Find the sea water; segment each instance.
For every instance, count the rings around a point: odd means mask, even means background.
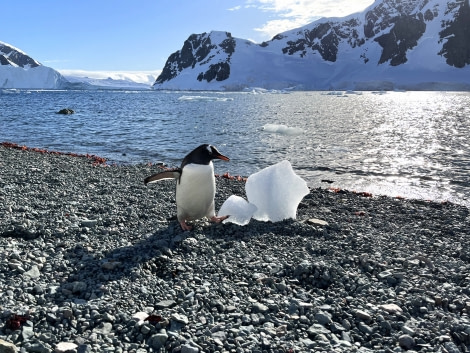
[[[163,162],[170,166],[178,166],[187,153],[202,143],[213,143],[223,154],[230,157],[230,162],[215,161],[215,173],[247,176],[282,160],[288,160],[298,175],[305,179],[310,187],[332,187],[383,195],[439,201],[452,201],[470,206],[470,92],[300,92],[255,90],[237,93],[98,90],[82,91],[57,91],[3,90],[0,94],[0,140],[57,151],[94,154],[107,158],[109,164],[150,163]],[[74,109],[75,115],[61,115],[56,113],[63,108]]]

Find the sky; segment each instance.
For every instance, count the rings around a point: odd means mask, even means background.
[[[374,0],[107,0],[22,0],[2,2],[2,19],[0,40],[22,50],[42,64],[53,68],[65,74],[78,73],[82,75],[112,77],[110,73],[117,72],[146,73],[158,75],[170,54],[180,49],[189,35],[217,30],[230,32],[234,37],[252,40],[257,43],[269,40],[276,34],[308,24],[322,17],[340,17],[361,11],[372,4]]]

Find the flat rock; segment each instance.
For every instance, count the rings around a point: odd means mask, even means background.
[[[0,353],[14,353],[18,352],[18,349],[13,343],[0,339]]]
[[[155,306],[155,308],[160,310],[165,309],[171,308],[175,306],[177,303],[173,300],[165,300],[158,302]]]
[[[75,352],[78,347],[77,344],[70,342],[61,342],[57,344],[54,350],[55,353],[70,353]]]
[[[328,222],[320,219],[315,218],[311,218],[306,221],[306,222],[311,225],[320,226],[328,226],[329,224]]]
[[[402,309],[397,305],[392,303],[390,304],[385,304],[379,305],[379,309],[380,308],[387,312],[391,314],[400,313],[402,312]]]

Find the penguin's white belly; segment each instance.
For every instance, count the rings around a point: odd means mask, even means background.
[[[215,182],[214,171],[212,161],[209,165],[191,164],[187,164],[183,169],[180,180],[177,181],[176,190],[177,216],[179,221],[188,220],[193,220],[205,217],[210,217],[215,216],[214,202],[215,192]]]

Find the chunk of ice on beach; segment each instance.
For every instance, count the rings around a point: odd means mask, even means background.
[[[249,203],[254,204],[257,208],[253,216],[256,220],[277,222],[290,218],[296,219],[297,208],[300,202],[309,192],[306,182],[302,178],[295,174],[289,161],[285,160],[249,176],[245,187],[247,196]]]
[[[229,222],[237,224],[242,226],[248,224],[251,218],[256,210],[256,206],[247,202],[244,198],[235,195],[231,195],[223,204],[218,213],[218,217],[227,215],[231,216],[222,222],[224,223]]]

